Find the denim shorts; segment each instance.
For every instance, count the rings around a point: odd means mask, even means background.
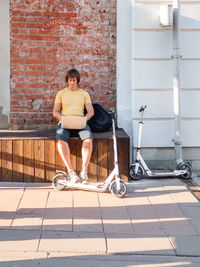
[[[94,139],[90,128],[87,124],[86,127],[83,129],[67,129],[61,128],[61,123],[60,123],[57,128],[56,131],[56,140],[60,139],[66,142],[68,142],[69,138],[72,137],[79,137],[81,140],[82,141],[88,138]]]

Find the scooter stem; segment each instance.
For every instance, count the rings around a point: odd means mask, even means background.
[[[142,148],[141,147],[141,143],[142,133],[143,123],[141,120],[139,123],[139,127],[138,140],[138,149]]]
[[[146,107],[146,105],[142,105],[144,106],[141,106],[140,110],[138,111],[141,112],[141,120],[139,121],[139,125],[138,140],[138,147],[136,148],[140,149],[141,147],[141,141],[142,135],[143,121],[143,114]]]
[[[114,164],[116,172],[116,175],[119,176],[119,172],[118,159],[117,144],[116,132],[115,127],[115,121],[113,117],[112,119],[112,124],[113,132],[112,139],[113,137],[113,142],[114,158]]]

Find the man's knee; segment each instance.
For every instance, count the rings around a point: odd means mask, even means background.
[[[87,138],[83,140],[83,143],[87,143],[90,144],[94,141],[93,140],[92,138]]]
[[[68,142],[61,139],[58,139],[57,142],[57,146],[65,146],[69,143]]]
[[[82,144],[84,148],[91,148],[92,147],[93,139],[92,138],[88,138],[82,141],[84,142]]]

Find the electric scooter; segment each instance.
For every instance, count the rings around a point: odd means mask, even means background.
[[[113,139],[114,161],[114,168],[107,178],[104,182],[105,183],[94,185],[90,184],[78,183],[72,183],[69,178],[69,176],[66,172],[62,171],[57,171],[55,176],[52,180],[52,184],[53,188],[60,191],[66,189],[64,188],[73,189],[77,189],[89,191],[102,192],[106,192],[107,190],[117,197],[121,198],[125,196],[127,188],[125,182],[121,179],[120,178],[119,173],[119,169],[117,151],[117,140],[115,126],[114,112],[112,112],[112,125],[113,133],[112,137]]]
[[[139,122],[138,144],[138,146],[136,150],[136,162],[130,166],[130,178],[133,180],[138,180],[145,174],[150,177],[179,177],[189,179],[192,175],[192,171],[191,167],[189,163],[182,162],[177,165],[177,169],[172,172],[153,172],[149,169],[142,156],[140,152],[141,150],[141,141],[143,124],[143,113],[147,106],[144,105],[140,108],[139,112],[141,112],[141,119]]]

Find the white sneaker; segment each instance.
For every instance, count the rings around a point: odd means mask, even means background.
[[[87,173],[82,171],[79,175],[80,179],[81,180],[83,184],[87,184],[89,180]]]
[[[70,171],[69,174],[70,180],[72,184],[74,184],[78,182],[79,179],[80,181],[80,179],[75,172],[76,171]]]

